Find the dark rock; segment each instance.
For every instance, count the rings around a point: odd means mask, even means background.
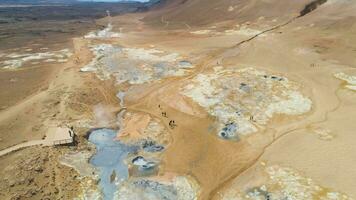
[[[156,142],[150,140],[146,140],[142,142],[142,147],[144,151],[149,152],[159,152],[164,150],[164,146],[156,144]]]
[[[237,137],[236,133],[238,128],[237,124],[236,124],[232,122],[225,124],[224,129],[223,127],[220,133],[219,132],[220,137],[224,138],[225,139],[231,139]]]

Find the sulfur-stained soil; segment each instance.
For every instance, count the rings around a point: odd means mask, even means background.
[[[61,49],[69,48],[72,54],[65,63],[40,64],[36,67],[0,71],[0,77],[2,93],[0,100],[0,150],[23,142],[43,138],[50,126],[73,126],[78,135],[78,146],[32,147],[13,152],[0,158],[0,197],[6,199],[16,198],[31,199],[49,198],[70,199],[87,195],[83,188],[96,185],[99,179],[85,176],[74,169],[59,163],[60,158],[68,153],[86,151],[95,154],[95,147],[87,141],[88,134],[97,128],[109,128],[117,131],[116,140],[131,145],[143,146],[123,161],[129,168],[130,176],[117,186],[116,198],[125,199],[162,199],[166,198],[191,199],[351,199],[356,197],[355,149],[354,126],[355,111],[355,65],[356,47],[354,1],[332,0],[322,2],[306,1],[230,1],[172,0],[156,5],[149,11],[102,18],[95,22],[104,26],[100,30],[83,28],[85,33],[61,44]],[[150,160],[154,166],[154,173],[142,170]],[[101,195],[94,186],[91,195]],[[111,174],[111,182],[115,182],[116,172]],[[95,37],[83,37],[91,31]],[[146,151],[147,145],[157,149]]]

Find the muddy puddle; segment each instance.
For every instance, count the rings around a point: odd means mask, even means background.
[[[117,132],[113,130],[109,129],[100,129],[92,132],[89,137],[89,141],[96,145],[96,152],[90,160],[90,163],[94,166],[99,170],[99,179],[100,177],[99,185],[102,191],[105,200],[109,200],[114,199],[114,194],[117,189],[117,187],[121,182],[129,177],[128,166],[123,162],[129,154],[137,151],[138,147],[125,144],[115,139]]]
[[[119,137],[124,133],[118,133],[118,131],[111,129],[107,129],[98,129],[91,132],[88,139],[91,143],[95,145],[96,151],[94,155],[90,158],[89,162],[95,169],[97,176],[99,188],[102,194],[103,199],[108,200],[117,199],[119,191],[122,191],[122,187],[133,182],[146,180],[146,178],[156,176],[158,171],[160,162],[157,156],[166,148],[156,142],[147,138],[133,141],[127,141]],[[134,189],[137,189],[135,185]]]
[[[199,190],[199,186],[193,178],[172,173],[164,174],[159,174],[162,163],[161,156],[167,147],[166,129],[156,120],[145,115],[143,116],[137,113],[126,113],[123,119],[123,123],[120,132],[112,129],[98,129],[91,132],[88,139],[90,143],[95,145],[96,151],[94,155],[89,159],[89,163],[95,168],[96,179],[99,187],[98,193],[104,200],[123,199],[148,199],[146,200],[183,199],[191,200],[196,199]],[[140,121],[147,121],[147,123],[142,124],[135,119],[140,119]]]

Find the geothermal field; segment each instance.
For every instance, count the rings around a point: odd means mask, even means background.
[[[64,199],[87,200],[352,200],[356,197],[356,1],[352,0],[156,0],[144,2],[90,2],[70,0],[20,1],[6,0],[0,3],[0,200],[29,199],[40,200]]]

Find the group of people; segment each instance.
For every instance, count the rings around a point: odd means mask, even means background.
[[[169,123],[169,127],[172,129],[174,129],[177,125],[174,120],[170,120]],[[167,116],[167,112],[163,111],[161,113],[162,117],[169,118]],[[158,105],[159,109],[161,109],[161,105]]]
[[[174,120],[170,120],[169,125],[171,129],[173,129],[178,125],[176,125]]]

